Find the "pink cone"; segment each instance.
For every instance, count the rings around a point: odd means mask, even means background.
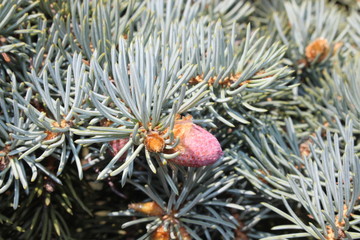
[[[110,145],[112,149],[110,149],[112,155],[115,156],[126,144],[129,140],[130,139],[116,139],[118,140],[114,140],[110,142]],[[119,161],[121,161],[125,159],[127,155],[125,152],[119,159]]]
[[[204,129],[188,120],[178,120],[173,129],[175,137],[180,137],[180,142],[174,150],[182,152],[178,157],[167,160],[183,166],[196,167],[200,167],[209,165],[215,163],[223,154],[220,144],[216,138],[210,133]]]

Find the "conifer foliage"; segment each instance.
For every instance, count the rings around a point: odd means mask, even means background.
[[[360,189],[360,1],[336,0],[286,0],[282,1],[254,0],[98,0],[65,1],[59,0],[3,0],[0,4],[0,239],[148,239],[152,240],[229,239],[247,240],[306,239],[336,240],[347,239],[360,239]]]

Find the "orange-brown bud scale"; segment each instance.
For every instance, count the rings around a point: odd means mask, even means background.
[[[235,74],[233,74],[219,81],[219,84],[223,86],[229,87],[232,84],[237,81],[241,74],[239,73]],[[189,84],[194,85],[204,81],[204,74],[201,74],[194,77],[189,80]],[[212,76],[214,77],[210,77],[210,80],[209,78],[208,83],[209,85],[213,85],[215,81],[217,78],[217,76]]]
[[[59,125],[58,121],[57,123],[55,120],[52,124],[52,126],[56,127],[57,128],[63,128],[70,127],[72,126],[72,122],[68,121],[67,121],[64,119],[62,119]],[[52,132],[52,131],[47,130],[44,132],[48,135],[43,139],[46,140],[50,140],[58,136],[61,133],[56,132]]]
[[[110,125],[114,123],[115,122],[113,122],[110,120],[105,118],[101,120],[100,123],[101,126],[109,127]]]
[[[157,132],[155,131],[151,131],[153,132],[148,133],[145,138],[145,145],[146,149],[150,152],[155,152],[157,153],[162,152],[165,146],[165,141],[163,137]]]
[[[170,234],[168,230],[167,231],[163,225],[161,225],[153,232],[151,236],[151,240],[170,240]],[[179,233],[180,235],[182,240],[190,240],[192,239],[190,235],[183,226],[179,229]],[[180,239],[181,238],[176,238],[176,240]]]
[[[189,81],[189,84],[194,85],[199,83],[203,81],[204,81],[204,75],[202,74],[198,75],[196,77],[192,77]]]
[[[318,56],[318,60],[316,61],[320,62],[324,60],[327,57],[330,50],[330,48],[327,40],[323,38],[318,38],[312,42],[306,47],[305,51],[305,55],[307,59],[308,62],[313,62]]]
[[[153,232],[151,236],[151,240],[170,240],[170,235],[169,231],[168,231],[163,227],[165,226],[161,226],[159,227]]]
[[[50,131],[48,130],[46,130],[45,133],[47,134],[45,138],[43,139],[45,140],[49,140],[53,139],[59,135],[59,133]]]
[[[138,212],[143,213],[150,216],[161,216],[165,214],[163,210],[157,203],[152,201],[153,202],[139,203],[133,203],[128,205],[128,209],[132,209]]]

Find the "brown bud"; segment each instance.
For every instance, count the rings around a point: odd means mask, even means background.
[[[45,140],[49,140],[53,139],[59,135],[59,134],[58,132],[54,132],[47,130],[45,130],[46,135],[47,134],[45,138],[43,139]]]
[[[165,227],[161,225],[161,226],[156,229],[152,234],[151,236],[151,240],[170,240],[170,235],[169,231],[168,231],[164,228]]]
[[[318,38],[312,42],[306,47],[305,51],[305,55],[307,59],[308,62],[313,62],[318,56],[318,60],[316,61],[320,62],[324,60],[328,55],[330,48],[327,40],[323,38]]]
[[[204,75],[202,74],[200,75],[195,76],[197,77],[193,77],[189,80],[189,84],[194,85],[195,85],[203,81],[204,81]]]
[[[162,208],[155,202],[148,202],[144,203],[133,203],[128,205],[128,208],[151,216],[160,216],[164,215],[164,212]]]
[[[104,119],[100,120],[100,122],[99,122],[101,126],[109,127],[110,125],[114,123],[115,122],[113,122],[110,120],[106,118],[102,118]]]
[[[311,154],[310,145],[314,143],[314,141],[309,137],[307,138],[306,138],[301,142],[299,146],[299,151],[302,158],[307,157]],[[313,133],[312,136],[315,136]]]
[[[145,143],[146,149],[150,152],[162,152],[165,146],[165,141],[163,137],[157,132],[153,131],[153,132],[148,133],[145,139]]]

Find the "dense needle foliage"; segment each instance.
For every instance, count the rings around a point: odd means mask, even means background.
[[[226,239],[250,240],[305,239],[338,240],[360,238],[360,2],[355,0],[198,0],[76,0],[1,0],[0,5],[0,239],[149,239],[153,240]]]

